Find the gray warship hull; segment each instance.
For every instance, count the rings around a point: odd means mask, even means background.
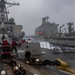
[[[50,43],[63,46],[66,46],[71,47],[69,46],[74,47],[75,47],[75,39],[72,38],[71,40],[65,39],[66,38],[60,39],[62,38],[52,39],[47,39],[49,38],[45,39]]]

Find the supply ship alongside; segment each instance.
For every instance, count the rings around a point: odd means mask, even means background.
[[[54,75],[64,75],[75,74],[75,59],[74,55],[75,53],[63,53],[63,52],[59,54],[56,54],[58,55],[52,53],[53,51],[48,49],[42,48],[41,48],[39,43],[35,41],[24,42],[24,41],[19,43],[21,44],[17,46],[17,54],[13,51],[12,53],[11,50],[11,45],[10,45],[12,40],[19,41],[21,41],[24,35],[24,32],[21,32],[22,27],[23,29],[22,25],[16,25],[16,24],[13,18],[8,19],[8,13],[7,8],[13,6],[14,5],[19,5],[19,3],[10,3],[6,1],[8,0],[0,0],[0,43],[1,41],[0,46],[0,75],[51,75],[49,74]],[[8,45],[3,45],[2,43],[5,38],[9,43]],[[57,27],[54,22],[52,25],[54,29],[55,26],[55,35],[57,32]],[[43,17],[43,22],[46,23],[46,19],[44,18]],[[42,33],[41,30],[42,30],[41,28],[40,33]],[[49,22],[46,24],[50,24]],[[68,56],[71,55],[71,57]],[[49,30],[48,32],[50,33]],[[6,6],[7,3],[7,7]],[[48,20],[48,17],[47,18]]]
[[[64,30],[63,29],[64,33],[61,32],[62,27],[64,27],[64,23],[63,25],[59,27],[59,31],[58,33],[58,28],[59,24],[56,24],[53,22],[54,23],[48,22],[48,18],[50,17],[46,17],[42,19],[42,25],[36,28],[35,33],[36,36],[40,36],[41,38],[41,36],[49,42],[53,44],[57,44],[61,46],[64,46],[75,47],[75,34],[74,27],[74,23],[72,22],[67,23],[68,27],[68,30]]]

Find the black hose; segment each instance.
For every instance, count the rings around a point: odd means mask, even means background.
[[[25,57],[29,59],[31,58],[31,54],[28,50],[25,54]]]
[[[50,66],[54,66],[54,63],[52,61],[48,60],[45,60],[42,62],[43,66],[49,65]]]

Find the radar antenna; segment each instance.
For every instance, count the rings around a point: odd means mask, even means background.
[[[47,23],[49,18],[48,16],[47,16],[46,15]]]

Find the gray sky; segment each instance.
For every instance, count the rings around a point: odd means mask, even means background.
[[[60,26],[63,24],[67,25],[65,24],[70,21],[75,23],[75,0],[14,0],[17,1],[20,3],[20,6],[15,6],[11,8],[10,9],[10,13],[9,18],[10,16],[15,18],[15,20],[16,24],[20,24],[23,25],[23,30],[25,31],[26,35],[34,35],[35,31],[35,27],[36,28],[41,25],[42,21],[42,18],[46,16],[47,16],[51,17],[49,19],[50,22],[54,22],[53,21],[58,24],[60,24]]]

